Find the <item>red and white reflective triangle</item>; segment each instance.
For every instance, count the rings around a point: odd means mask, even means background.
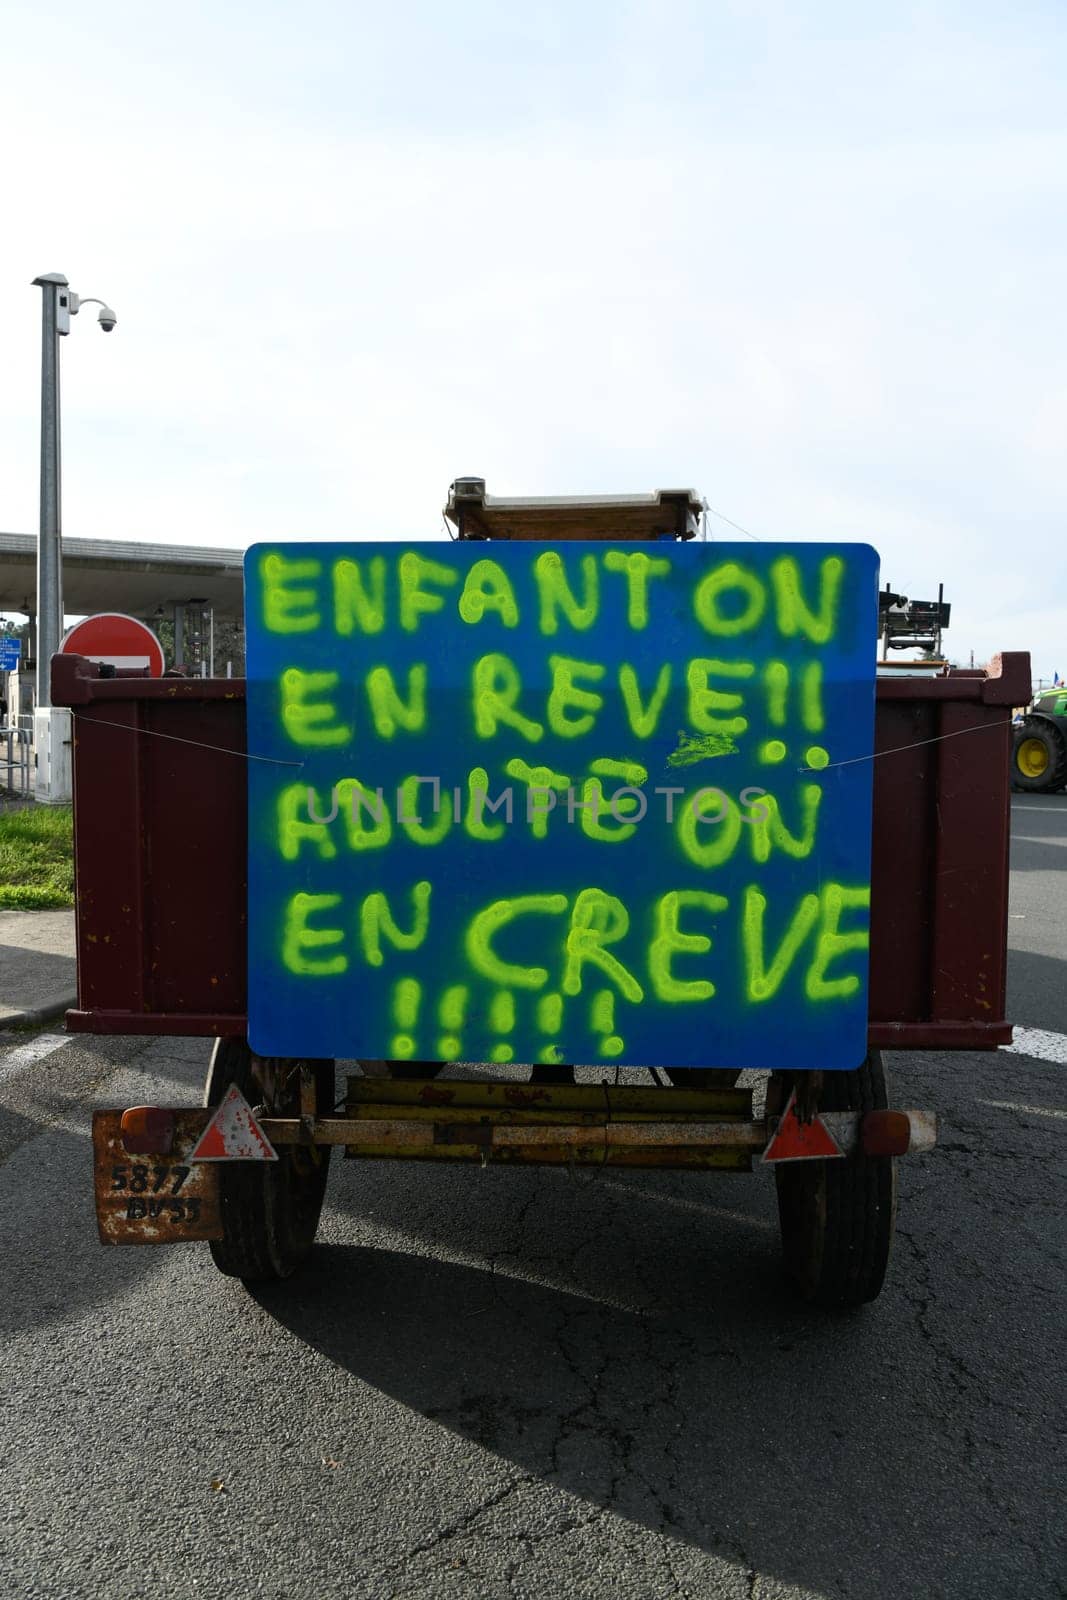
[[[231,1084],[197,1144],[189,1157],[189,1162],[236,1161],[277,1161],[277,1153],[262,1131],[246,1099],[235,1085]]]
[[[795,1089],[791,1094],[774,1134],[763,1152],[761,1165],[780,1162],[843,1157],[845,1153],[822,1118],[816,1115],[810,1122],[802,1123],[795,1110],[796,1093]]]

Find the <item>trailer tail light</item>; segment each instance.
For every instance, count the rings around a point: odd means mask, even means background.
[[[878,1110],[866,1114],[862,1119],[860,1133],[861,1148],[867,1156],[902,1156],[908,1152],[912,1141],[912,1128],[910,1115],[906,1111]]]
[[[175,1116],[173,1110],[163,1108],[142,1106],[125,1110],[121,1116],[120,1129],[122,1145],[129,1154],[150,1154],[163,1155],[170,1152],[174,1140],[175,1128]]]

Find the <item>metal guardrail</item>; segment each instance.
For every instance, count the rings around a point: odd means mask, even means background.
[[[32,719],[19,718],[20,722],[27,719],[31,724],[30,729],[12,726],[0,727],[0,790],[7,791],[23,798],[29,798],[33,792],[32,777],[33,755]]]

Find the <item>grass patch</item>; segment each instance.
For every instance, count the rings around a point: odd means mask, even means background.
[[[75,902],[71,808],[34,805],[27,808],[0,812],[0,909],[45,909],[69,907]]]

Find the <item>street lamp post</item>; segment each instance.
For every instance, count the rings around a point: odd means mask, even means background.
[[[37,573],[36,707],[41,710],[50,706],[50,661],[62,638],[61,503],[60,474],[59,335],[61,294],[65,310],[69,304],[68,279],[60,273],[50,273],[33,280],[42,290],[42,344],[39,525]]]
[[[32,281],[42,289],[42,337],[39,529],[37,563],[36,711],[51,713],[50,667],[52,655],[58,651],[63,633],[61,514],[61,456],[59,339],[70,332],[70,316],[89,300],[101,306],[97,319],[103,331],[111,332],[118,321],[112,309],[94,297],[80,297],[69,290],[68,279],[61,273],[45,273]],[[38,753],[38,792],[45,788],[47,799],[69,798],[61,792],[66,787],[51,753],[58,748],[51,715],[38,721],[35,714],[35,735],[39,729],[45,740],[45,761],[42,773],[41,737],[35,737]]]

